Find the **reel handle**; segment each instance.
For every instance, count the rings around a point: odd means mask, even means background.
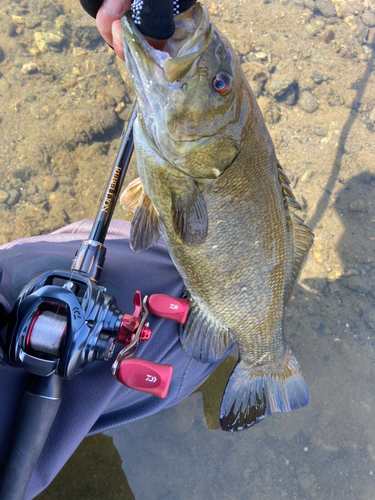
[[[117,380],[129,388],[139,391],[149,393],[163,399],[167,396],[173,372],[173,367],[170,365],[165,365],[156,363],[142,359],[136,358],[127,358],[122,361],[117,372]]]
[[[186,321],[189,309],[189,299],[178,298],[171,296],[163,294],[154,294],[149,297],[147,305],[148,311],[155,316],[160,318],[172,320],[180,324],[184,324]]]

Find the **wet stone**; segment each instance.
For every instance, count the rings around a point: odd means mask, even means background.
[[[72,179],[70,177],[66,176],[61,176],[59,177],[58,178],[58,183],[61,185],[72,185],[73,183]]]
[[[289,86],[287,89],[278,100],[290,106],[291,106],[295,103],[296,97],[296,91],[294,87],[295,86]]]
[[[364,212],[366,208],[366,203],[364,199],[362,198],[358,198],[349,203],[349,210],[352,212]]]
[[[315,135],[322,137],[325,137],[326,134],[324,132],[321,128],[317,127],[315,127],[314,130]]]
[[[0,63],[4,61],[5,59],[5,54],[2,48],[0,46]]]
[[[15,167],[11,169],[11,174],[14,179],[19,179],[24,182],[25,182],[30,179],[31,173],[30,168],[26,166],[22,167]]]
[[[312,10],[316,9],[315,8],[315,1],[313,0],[304,0],[303,2],[306,7]]]
[[[371,286],[370,286],[367,278],[358,276],[353,276],[347,279],[347,284],[348,288],[349,288],[360,293],[362,293],[367,294],[371,292]]]
[[[27,63],[22,66],[21,73],[26,74],[31,74],[37,72],[37,66],[35,63],[31,62],[32,63]]]
[[[91,48],[101,40],[100,35],[95,26],[86,26],[82,27],[79,27],[75,30],[73,38],[73,44],[82,48]]]
[[[314,70],[311,76],[311,79],[317,84],[321,84],[324,80],[324,76],[319,72],[315,70]]]
[[[303,60],[305,60],[311,57],[311,50],[307,49],[306,49],[301,52],[300,57]]]
[[[305,183],[309,182],[314,175],[316,173],[313,170],[309,169],[307,169],[303,174],[301,177],[301,181]]]
[[[16,189],[13,189],[9,190],[9,198],[7,199],[7,203],[9,206],[13,206],[14,205],[19,201],[20,197],[20,193]]]
[[[357,36],[357,40],[360,44],[364,44],[368,40],[369,32],[370,31],[368,27],[364,26],[360,31]]]
[[[0,204],[2,204],[6,202],[9,197],[9,195],[6,191],[2,190],[0,190]]]
[[[276,77],[271,80],[269,87],[269,91],[273,97],[279,97],[283,95],[286,91],[293,83],[294,82],[289,79],[279,79]]]
[[[315,3],[316,7],[323,16],[328,18],[331,17],[335,17],[336,15],[336,10],[333,4],[330,0],[317,0]]]
[[[363,24],[368,27],[375,27],[375,14],[374,14],[370,12],[365,12],[361,17]]]
[[[308,113],[313,113],[317,110],[319,106],[318,102],[314,96],[309,92],[307,91],[302,91],[299,97],[298,104],[300,108],[304,111]]]
[[[42,185],[45,191],[49,192],[54,190],[55,189],[57,184],[57,180],[53,177],[51,176],[49,176],[44,180]]]

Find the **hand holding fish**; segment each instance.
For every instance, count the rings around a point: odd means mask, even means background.
[[[175,28],[174,21],[174,16],[189,9],[197,0],[103,0],[80,0],[83,7],[90,15],[95,18],[98,30],[106,42],[113,48],[120,59],[124,60],[124,53],[121,24],[120,19],[126,12],[131,11],[134,22],[148,43],[154,48],[158,50],[163,50],[168,40],[174,33]]]

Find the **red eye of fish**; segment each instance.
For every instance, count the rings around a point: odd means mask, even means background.
[[[231,79],[229,75],[225,73],[221,72],[220,71],[213,79],[212,84],[214,89],[218,94],[223,95],[227,93],[229,89],[231,81]]]

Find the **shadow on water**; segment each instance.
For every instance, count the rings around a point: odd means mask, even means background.
[[[308,222],[309,226],[314,230],[317,225],[321,220],[328,206],[332,191],[333,188],[338,178],[341,169],[343,157],[345,150],[345,144],[348,138],[350,132],[355,121],[358,117],[358,113],[352,109],[347,120],[342,129],[342,131],[338,141],[337,151],[332,170],[322,195],[317,205],[315,213]],[[357,80],[357,93],[353,103],[359,104],[363,96],[369,79],[373,70],[374,59],[372,55],[367,63],[365,73],[361,78]],[[371,46],[375,48],[375,36],[372,41]]]

